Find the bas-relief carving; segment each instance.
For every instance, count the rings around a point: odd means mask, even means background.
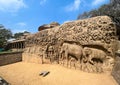
[[[91,72],[103,72],[106,70],[103,68],[107,67],[109,70],[109,67],[112,71],[112,67],[114,63],[114,61],[115,55],[114,55],[116,48],[116,39],[117,41],[116,33],[116,29],[115,25],[109,17],[105,16],[99,16],[93,18],[82,20],[78,20],[70,22],[65,23],[60,26],[40,31],[39,32],[28,37],[26,41],[26,48],[30,48],[25,52],[29,52],[35,54],[43,54],[46,59],[50,59],[51,62],[57,61],[57,62],[61,64],[61,63],[67,66],[79,68],[84,71]],[[43,49],[41,52],[40,49]]]

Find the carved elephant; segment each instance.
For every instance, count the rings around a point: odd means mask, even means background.
[[[83,53],[84,59],[85,57],[87,61],[93,64],[94,64],[93,60],[91,59],[96,59],[96,61],[99,60],[102,64],[106,59],[107,55],[103,50],[95,49],[97,48],[84,47],[83,49]]]
[[[68,65],[69,55],[75,58],[76,59],[81,61],[82,56],[83,54],[82,50],[83,50],[82,46],[77,45],[75,44],[63,43],[63,46],[62,44],[60,54],[63,55],[61,54],[65,53],[65,56],[67,60],[67,67]]]

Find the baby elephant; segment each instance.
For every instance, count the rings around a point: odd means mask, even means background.
[[[88,60],[86,61],[88,61],[93,64],[95,63],[91,60],[94,59],[98,60],[96,59],[101,60],[102,63],[106,58],[107,57],[106,53],[102,50],[96,49],[97,48],[84,47],[83,52],[84,58]]]

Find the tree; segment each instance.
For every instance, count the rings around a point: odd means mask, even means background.
[[[111,17],[111,19],[115,22],[117,29],[117,34],[119,37],[119,41],[120,39],[120,0],[110,0],[110,3],[109,4],[105,4],[100,7],[100,8],[93,10],[92,10],[88,12],[84,12],[84,13],[79,15],[77,19],[83,19],[91,17],[100,16],[106,15],[110,17]]]
[[[18,39],[26,33],[31,33],[27,31],[23,31],[25,32],[21,32],[15,33],[13,37],[16,39]]]
[[[8,38],[9,40],[12,36],[12,32],[8,29],[7,29],[2,25],[0,23],[0,48],[4,47],[4,45],[6,45]]]
[[[84,12],[83,14],[79,15],[77,19],[82,19],[89,18],[90,17],[89,12]]]

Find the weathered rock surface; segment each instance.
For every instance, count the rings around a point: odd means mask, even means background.
[[[42,31],[43,30],[52,28],[60,25],[60,24],[56,22],[53,22],[49,24],[45,24],[39,27],[38,30],[38,31]]]
[[[111,71],[113,66],[114,62],[116,47],[117,43],[116,42],[117,38],[116,33],[116,29],[115,25],[109,17],[105,16],[99,16],[93,18],[82,20],[78,20],[70,22],[65,23],[59,26],[54,27],[50,29],[42,30],[38,32],[37,33],[27,37],[26,44],[26,48],[24,54],[23,53],[24,58],[23,60],[28,62],[32,60],[35,60],[32,62],[40,62],[41,59],[41,57],[44,63],[46,59],[51,59],[45,62],[54,62],[62,63],[66,66],[67,63],[65,62],[74,62],[74,65],[71,66],[77,67],[84,71],[91,72],[100,72]],[[69,52],[68,54],[66,49],[65,53],[66,55],[65,57],[64,53],[59,53],[61,52],[61,48],[64,42],[65,43],[66,43],[79,45],[83,47],[83,49],[86,47],[88,47],[92,49],[95,49],[103,51],[106,54],[104,59],[94,57],[93,55],[89,54],[87,56],[83,56],[83,58],[81,59],[81,63],[75,56],[77,55],[71,55]],[[70,60],[73,58],[77,59],[73,61]],[[90,61],[89,57],[92,56],[91,60]],[[42,56],[38,56],[39,53]],[[63,55],[62,59],[61,56],[61,55]],[[102,55],[101,53],[100,57]],[[98,53],[99,55],[99,52]]]
[[[120,52],[119,52],[115,54],[117,55],[117,56],[115,60],[116,60],[115,64],[112,71],[112,75],[118,83],[120,85]]]

